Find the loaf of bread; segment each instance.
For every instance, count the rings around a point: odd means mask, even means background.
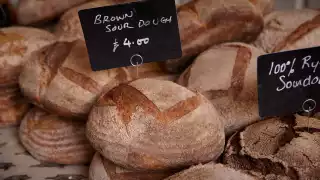
[[[21,144],[18,136],[19,134],[19,129],[15,127],[9,127],[7,128],[0,128],[0,179],[3,180],[67,180],[86,180],[88,177],[88,173],[89,167],[86,165],[65,165],[50,163],[40,162],[32,157]]]
[[[91,146],[85,135],[85,122],[77,120],[76,121],[69,119],[63,118],[53,114],[48,113],[38,108],[32,108],[23,119],[20,126],[19,134],[21,142],[30,154],[35,158],[40,161],[49,163],[68,164],[82,164],[89,163],[93,156],[94,151]]]
[[[146,171],[134,171],[126,169],[116,165],[110,161],[104,158],[98,153],[97,152],[94,156],[89,169],[89,180],[162,180],[167,177],[173,174],[175,172],[168,171],[168,172]]]
[[[249,2],[251,2],[262,14],[263,15],[269,14],[269,13],[273,11],[275,0],[249,0]]]
[[[190,168],[186,170],[176,174],[170,177],[165,179],[166,180],[259,180],[258,178],[244,173],[244,172],[227,167],[221,164],[217,164],[209,163],[203,165],[201,164],[196,166],[190,167]]]
[[[179,7],[177,13],[179,25],[180,37],[182,45],[183,56],[179,59],[169,60],[166,61],[166,66],[169,71],[176,72],[182,71],[191,63],[190,58],[197,55],[207,49],[212,45],[230,41],[242,41],[247,42],[254,40],[262,30],[263,26],[263,19],[260,12],[253,4],[246,0],[226,0],[222,1],[204,0],[198,0],[196,1],[192,1]]]
[[[18,78],[21,71],[22,66],[26,61],[28,56],[34,51],[55,41],[55,37],[50,33],[46,31],[39,29],[28,27],[18,27],[14,26],[14,27],[1,28],[0,33],[0,127],[4,127],[18,124],[28,109],[28,105],[26,101],[22,96],[19,89],[18,82]]]
[[[208,100],[201,95],[193,92],[173,82],[146,78],[134,81],[127,84],[122,84],[107,92],[102,94],[97,102],[91,110],[87,124],[87,136],[92,145],[101,155],[117,164],[129,169],[142,170],[164,170],[174,168],[178,168],[209,161],[217,159],[223,150],[224,146],[224,133],[222,123],[222,119]]]
[[[265,51],[269,53],[290,50],[313,47],[320,45],[320,36],[318,36],[320,30],[319,26],[320,12],[319,10],[305,9],[301,9],[299,10],[294,10],[276,11],[268,15],[265,19],[265,27],[263,31],[258,38],[254,43],[254,45],[261,48]]]
[[[229,134],[244,127],[249,124],[259,119],[257,97],[257,57],[263,54],[263,51],[250,45],[242,43],[225,43],[220,45],[214,46],[209,49],[198,56],[191,66],[181,75],[177,82],[177,83],[186,87],[191,90],[200,92],[210,100],[224,118],[224,121],[226,134]]]
[[[42,1],[36,0],[20,0],[17,6],[17,20],[19,24],[26,25],[32,24],[40,22],[44,22],[50,20],[51,20],[58,16],[70,8],[85,2],[89,1],[91,0],[40,0]]]
[[[305,117],[297,115],[295,119],[291,118],[274,118],[262,121],[259,122],[247,127],[243,130],[234,134],[229,140],[227,144],[223,160],[224,163],[233,168],[251,171],[262,175],[261,179],[280,180],[315,180],[320,179],[320,143],[319,145],[320,139],[320,124],[318,119]]]
[[[158,63],[147,63],[139,66],[137,71],[136,67],[132,67],[115,68],[107,70],[97,71],[92,71],[89,60],[85,43],[80,40],[72,42],[60,42],[47,46],[36,52],[30,57],[30,61],[25,65],[20,77],[20,86],[24,94],[35,104],[51,112],[61,116],[70,117],[86,118],[94,102],[103,89],[110,89],[122,82],[130,81],[138,78],[147,77],[153,77],[167,75],[163,72]]]

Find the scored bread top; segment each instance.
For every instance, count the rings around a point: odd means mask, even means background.
[[[301,9],[297,10],[291,10],[275,11],[271,13],[265,17],[265,28],[254,43],[258,47],[269,53],[287,50],[291,50],[311,47],[318,46],[320,41],[319,36],[320,31],[319,27],[320,15],[320,11],[311,9]]]
[[[221,122],[222,120],[210,102],[202,96],[172,82],[152,79],[140,79],[127,84],[122,84],[108,92],[102,94],[97,103],[92,109],[87,125],[87,136],[95,149],[105,157],[122,166],[139,170],[150,170],[174,168],[186,166],[197,163],[216,159],[223,149],[224,143],[224,134]]]
[[[183,70],[188,64],[190,57],[197,55],[207,49],[212,45],[230,41],[250,41],[255,39],[261,31],[263,27],[263,20],[260,12],[255,8],[253,4],[246,0],[227,0],[223,1],[201,0],[195,0],[178,7],[177,12],[179,27],[180,37],[182,45],[183,57],[179,59],[171,60],[166,61],[168,71],[169,70],[175,72]]]
[[[263,54],[263,51],[247,44],[241,43],[225,43],[220,45],[214,46],[198,56],[191,66],[182,74],[177,82],[182,85],[190,89],[205,93],[212,97],[208,99],[213,99],[216,97],[220,97],[228,95],[234,99],[243,100],[257,100],[257,72],[256,68],[257,64],[257,57]]]
[[[23,93],[32,100],[32,102],[44,108],[63,116],[85,118],[100,92],[104,89],[109,89],[120,83],[147,76],[150,77],[163,75],[165,74],[157,63],[149,63],[139,66],[139,74],[137,75],[135,67],[131,67],[115,68],[107,70],[97,71],[93,71],[92,72],[86,47],[84,42],[80,40],[72,42],[59,42],[49,46],[47,46],[38,51],[33,53],[23,70],[20,77],[20,85]]]

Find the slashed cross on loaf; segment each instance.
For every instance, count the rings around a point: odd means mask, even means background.
[[[169,59],[181,58],[182,53],[178,25],[177,14],[174,0],[145,0],[147,1],[136,2],[82,10],[78,11],[91,63],[91,68],[95,71],[134,65],[130,60],[134,57],[140,56],[143,64],[156,61],[163,61]],[[111,60],[105,60],[106,57]]]

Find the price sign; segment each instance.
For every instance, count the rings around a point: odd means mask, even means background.
[[[147,0],[137,2],[83,10],[79,11],[79,15],[90,59],[92,70],[99,70],[136,65],[151,62],[177,58],[181,57],[182,53],[178,25],[176,8],[174,0]]]
[[[258,82],[259,104],[260,117],[273,116],[279,116],[292,114],[300,111],[309,112],[314,112],[319,111],[320,95],[320,53],[320,47],[316,47],[310,48],[264,55],[258,58]]]

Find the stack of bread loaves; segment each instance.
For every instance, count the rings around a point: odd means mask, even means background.
[[[94,180],[290,180],[320,180],[319,130],[320,126],[316,118],[297,115],[285,118],[273,118],[260,121],[258,113],[257,75],[257,57],[266,53],[320,45],[317,39],[319,11],[310,9],[272,12],[274,0],[197,0],[177,1],[177,12],[183,55],[180,59],[173,59],[162,62],[147,63],[136,67],[125,67],[96,71],[92,70],[78,14],[79,10],[131,2],[136,0],[77,0],[73,1],[51,0],[20,0],[17,4],[17,17],[20,25],[48,23],[55,26],[52,34],[40,28],[16,26],[0,29],[0,127],[19,124],[19,128],[10,127],[0,129],[0,179],[9,180],[15,179]],[[109,57],[105,57],[105,61],[113,61]],[[48,20],[58,18],[57,22]]]

